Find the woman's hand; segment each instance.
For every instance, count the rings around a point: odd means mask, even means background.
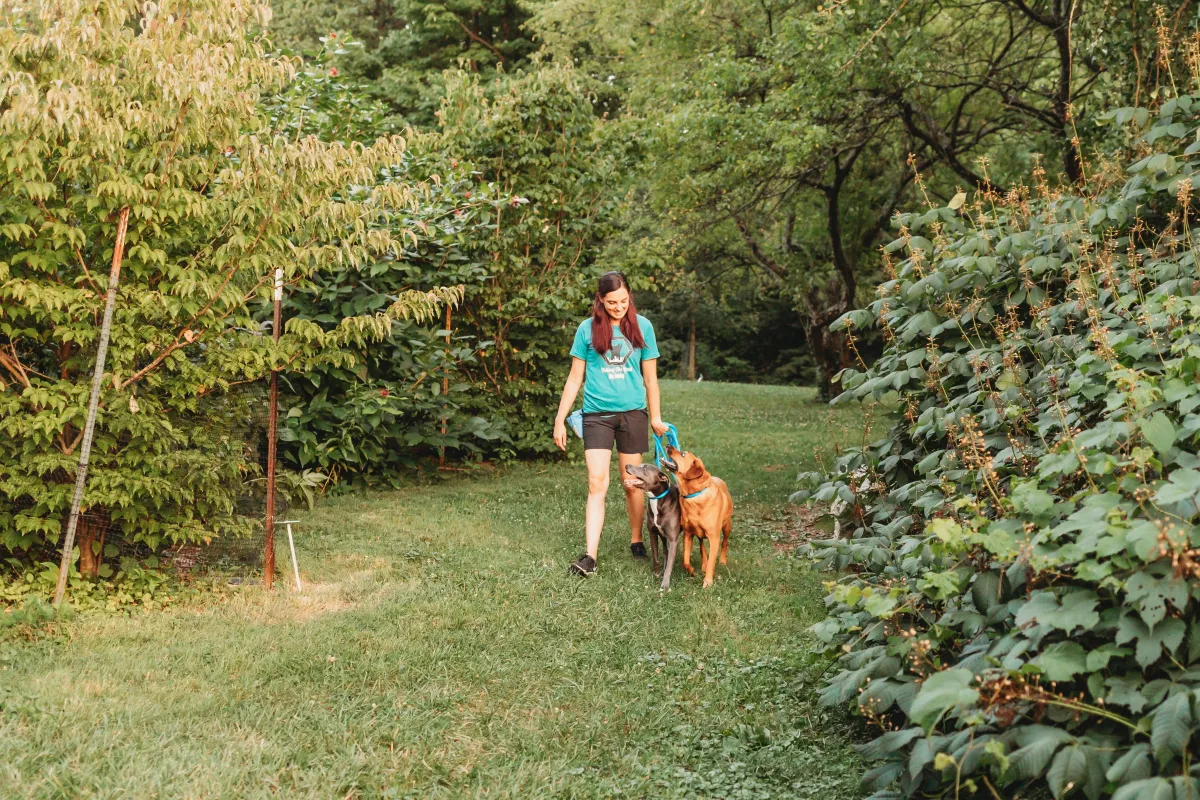
[[[567,432],[565,420],[557,417],[554,424],[554,441],[557,446],[565,452],[567,444]]]
[[[669,429],[669,426],[660,418],[655,417],[650,421],[651,427],[655,434],[659,436],[665,435]]]

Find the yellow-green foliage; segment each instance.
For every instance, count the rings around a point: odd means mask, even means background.
[[[119,212],[130,208],[129,227],[85,506],[94,517],[110,517],[148,543],[199,539],[245,527],[234,512],[234,497],[256,464],[223,430],[232,415],[245,415],[244,400],[226,390],[288,364],[294,369],[351,359],[341,345],[387,335],[392,319],[432,314],[439,303],[458,299],[458,290],[403,295],[386,313],[344,321],[330,332],[301,324],[289,326],[276,346],[262,324],[277,267],[289,285],[303,285],[322,270],[354,268],[394,252],[416,236],[392,221],[415,201],[408,185],[375,180],[381,169],[400,160],[406,142],[395,136],[366,146],[278,136],[259,109],[260,97],[283,88],[296,72],[296,62],[268,55],[260,30],[270,17],[268,6],[244,0],[190,0],[161,2],[52,0],[44,3],[8,4],[0,12],[0,289],[0,548],[35,552],[57,541],[71,491]],[[85,528],[80,544],[93,542]]]

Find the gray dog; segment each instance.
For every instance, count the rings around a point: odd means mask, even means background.
[[[625,470],[629,477],[623,481],[627,487],[643,489],[647,496],[647,526],[650,533],[650,539],[653,571],[658,574],[660,540],[664,548],[665,559],[661,589],[668,590],[681,528],[681,509],[678,490],[671,482],[667,475],[652,464],[626,465]]]

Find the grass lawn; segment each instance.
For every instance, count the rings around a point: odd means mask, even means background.
[[[816,673],[806,664],[814,642],[805,629],[821,617],[821,577],[773,548],[796,472],[813,464],[814,452],[861,436],[863,409],[823,407],[804,389],[665,382],[666,418],[678,425],[685,448],[695,450],[732,488],[736,507],[729,561],[710,592],[677,568],[671,593],[660,594],[646,564],[631,561],[621,491],[614,478],[598,576],[587,581],[567,575],[567,564],[582,551],[585,474],[579,462],[520,465],[436,485],[327,501],[296,526],[305,592],[290,591],[290,559],[281,548],[279,588],[270,596],[251,586],[206,604],[125,618],[83,614],[69,624],[70,637],[0,645],[0,796],[171,798],[565,797],[858,798],[859,768],[840,718],[815,708]]]

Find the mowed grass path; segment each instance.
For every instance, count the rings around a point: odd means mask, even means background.
[[[598,576],[586,581],[567,575],[567,564],[581,552],[585,476],[581,462],[520,465],[432,486],[327,501],[296,526],[305,592],[292,593],[286,545],[280,551],[281,579],[273,596],[251,587],[200,608],[179,608],[127,618],[83,616],[71,623],[72,640],[0,645],[0,797],[257,798],[655,797],[768,798],[857,798],[859,769],[841,721],[816,709],[809,626],[821,616],[821,576],[771,547],[796,471],[811,466],[814,451],[860,437],[862,408],[830,409],[798,389],[666,382],[665,417],[679,426],[683,443],[731,485],[737,509],[728,565],[709,592],[678,568],[671,593],[660,594],[646,564],[631,561],[620,486],[614,478]]]

